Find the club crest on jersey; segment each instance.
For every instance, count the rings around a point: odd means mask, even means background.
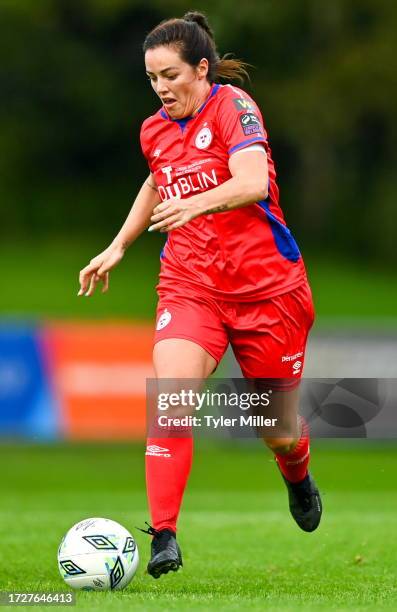
[[[168,325],[171,320],[172,317],[170,312],[166,309],[164,311],[159,318],[157,323],[156,330],[159,331],[161,330]]]
[[[198,133],[195,140],[195,144],[198,149],[204,149],[208,148],[212,141],[212,134],[211,130],[207,127],[203,127]]]

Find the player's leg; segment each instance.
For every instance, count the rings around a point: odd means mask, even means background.
[[[167,432],[162,433],[161,437],[150,437],[147,442],[146,459],[146,469],[147,491],[153,528],[148,530],[153,536],[151,548],[151,559],[148,565],[148,572],[157,579],[161,574],[177,570],[182,564],[182,555],[176,539],[176,527],[183,496],[191,469],[193,449],[193,437],[189,428],[185,428],[167,436]],[[217,365],[216,360],[199,345],[189,340],[171,338],[160,341],[155,345],[153,358],[159,393],[180,393],[182,379],[188,379],[190,388],[209,376]]]
[[[321,497],[315,483],[308,470],[310,455],[310,440],[308,424],[298,415],[299,395],[299,386],[289,391],[274,391],[272,395],[272,414],[283,414],[286,421],[286,435],[264,436],[263,440],[274,455],[288,492],[290,511],[297,524],[305,531],[311,532],[317,528],[321,519],[322,509]]]
[[[299,381],[302,374],[307,336],[314,319],[314,314],[310,289],[307,285],[303,285],[290,292],[254,305],[241,305],[237,312],[236,324],[232,334],[231,341],[236,357],[245,377],[256,381],[258,386],[271,384],[273,391],[271,398],[271,414],[281,419],[276,430],[266,433],[262,430],[262,438],[273,453],[288,490],[291,512],[298,525],[306,531],[312,531],[318,526],[322,510],[320,496],[313,480],[308,472],[310,449],[309,431],[306,422],[298,415],[299,401]],[[245,321],[250,321],[251,329],[246,329]],[[255,320],[255,329],[251,326]]]
[[[271,409],[272,415],[278,415],[278,426],[275,431],[267,435],[265,430],[263,430],[263,440],[268,447],[274,454],[282,474],[291,482],[298,482],[304,479],[307,474],[307,470],[309,459],[309,436],[307,424],[298,414],[299,408],[299,385],[297,385],[291,390],[278,390],[273,388],[271,399]],[[282,379],[278,382],[281,383]]]
[[[146,459],[147,488],[152,524],[155,529],[159,530],[167,528],[176,531],[178,515],[184,491],[190,471],[192,461],[193,439],[191,429],[187,427],[170,432],[165,427],[158,437],[150,437],[147,442]],[[158,382],[158,392],[163,394],[180,393],[182,379],[188,379],[189,388],[207,378],[216,367],[217,363],[213,357],[197,344],[191,341],[183,339],[165,339],[155,345],[153,354],[155,371]],[[171,417],[169,410],[163,414]]]
[[[207,302],[186,297],[186,291],[184,295],[160,300],[153,358],[159,393],[179,393],[186,385],[193,390],[199,390],[200,385],[215,369],[227,346],[227,337],[214,307]],[[176,540],[177,522],[185,488],[189,477],[192,462],[193,444],[192,431],[188,428],[175,428],[171,431],[162,430],[161,435],[148,437],[146,455],[146,471],[147,491],[153,528],[148,531],[154,535],[152,543],[152,556],[148,566],[149,573],[156,578],[170,570],[177,570],[182,563],[180,550]]]

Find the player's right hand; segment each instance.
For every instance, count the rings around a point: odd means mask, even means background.
[[[90,297],[94,292],[98,283],[103,282],[102,293],[105,293],[109,287],[109,271],[116,266],[123,257],[125,250],[122,246],[110,245],[108,248],[91,260],[89,264],[79,272],[79,278],[80,288],[77,295],[80,296],[84,295]]]

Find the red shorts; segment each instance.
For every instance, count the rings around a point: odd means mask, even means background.
[[[190,340],[201,346],[219,363],[230,343],[245,378],[278,378],[299,380],[302,375],[307,337],[314,320],[314,310],[310,286],[305,282],[288,292],[269,299],[256,302],[236,302],[220,301],[209,296],[198,294],[188,287],[176,284],[172,290],[162,291],[160,286],[155,337],[155,343],[164,339],[179,338]]]

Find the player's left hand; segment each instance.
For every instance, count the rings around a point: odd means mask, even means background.
[[[154,231],[167,232],[182,226],[184,225],[194,218],[199,215],[199,211],[189,199],[178,199],[169,199],[162,202],[155,207],[151,219],[152,224],[148,229],[149,232]]]

